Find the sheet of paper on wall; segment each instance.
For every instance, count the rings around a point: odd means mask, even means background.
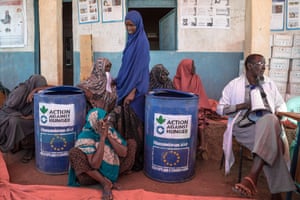
[[[300,28],[300,0],[287,0],[287,5],[286,24],[286,28],[289,30],[299,30]]]
[[[27,35],[26,8],[26,4],[25,0],[7,0],[3,1],[0,1],[0,48],[17,47],[24,47],[27,43]]]
[[[90,23],[94,23],[99,21],[99,17],[98,2],[97,0],[78,0],[79,21],[80,24]]]
[[[118,22],[123,20],[123,6],[124,0],[101,0],[102,4],[101,5],[102,21],[103,23],[110,22]]]
[[[271,19],[270,28],[272,31],[276,31],[283,30],[284,28],[284,13],[285,7],[284,0],[273,0],[272,3],[272,12]]]
[[[230,11],[229,0],[181,0],[181,19],[180,24],[182,28],[215,28],[230,29]]]

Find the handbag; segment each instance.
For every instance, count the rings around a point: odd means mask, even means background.
[[[255,121],[252,120],[248,117],[251,111],[251,109],[248,109],[246,113],[244,115],[242,119],[237,122],[237,124],[239,128],[243,128],[248,127],[256,123],[255,122]]]

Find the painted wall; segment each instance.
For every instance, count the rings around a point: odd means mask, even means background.
[[[175,75],[178,63],[184,58],[190,58],[195,59],[196,71],[200,76],[210,98],[218,99],[225,84],[234,77],[238,75],[240,61],[243,57],[244,42],[245,0],[230,0],[231,18],[231,25],[230,29],[183,29],[178,25],[177,37],[178,50],[174,51],[151,51],[151,60],[149,68],[159,63],[164,64],[170,72],[171,79]],[[94,54],[94,59],[101,56],[107,57],[113,64],[112,73],[113,77],[117,75],[121,62],[122,51],[125,45],[126,37],[124,22],[102,23],[100,14],[100,21],[96,23],[86,24],[79,24],[78,15],[78,8],[77,1],[73,1],[73,33],[74,55],[74,86],[80,81],[80,36],[87,34],[92,35],[92,47]],[[26,3],[28,33],[27,40],[27,46],[23,48],[8,48],[0,49],[0,79],[10,90],[20,82],[25,80],[33,73],[39,72],[39,62],[37,61],[35,49],[35,25],[34,10],[37,9],[36,0],[27,0]],[[178,0],[177,21],[180,21],[181,15],[181,9],[180,1]],[[124,6],[123,14],[125,15],[126,11],[126,7]],[[100,9],[100,1],[98,1]]]
[[[231,12],[231,29],[184,29],[179,26],[177,35],[178,51],[150,51],[151,59],[149,68],[152,68],[155,64],[162,63],[169,71],[172,79],[176,72],[177,66],[182,58],[190,58],[194,59],[197,73],[199,74],[210,98],[218,99],[225,84],[234,77],[238,75],[239,69],[239,63],[243,56],[245,5],[245,0],[230,0]],[[100,22],[89,24],[79,24],[78,15],[78,7],[76,3],[73,6],[73,25],[74,49],[75,53],[74,60],[74,84],[79,83],[80,63],[80,43],[80,35],[88,34],[92,35],[92,47],[94,54],[94,59],[101,56],[106,57],[111,60],[113,65],[112,70],[112,75],[116,76],[118,72],[121,62],[122,51],[125,45],[126,37],[124,22],[102,23],[100,18]],[[178,22],[181,18],[180,1],[178,1],[177,18]],[[124,13],[126,13],[126,9],[124,6]]]

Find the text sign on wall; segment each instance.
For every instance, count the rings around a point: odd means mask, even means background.
[[[0,3],[0,46],[1,48],[12,47],[24,47],[27,43],[27,35],[26,8],[26,1],[24,0],[1,0]]]

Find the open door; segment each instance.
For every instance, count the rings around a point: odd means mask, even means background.
[[[64,2],[63,5],[63,84],[66,85],[73,85],[73,47],[72,20],[72,2]]]
[[[159,38],[160,50],[175,50],[176,48],[176,9],[174,8],[167,14],[159,20]]]

